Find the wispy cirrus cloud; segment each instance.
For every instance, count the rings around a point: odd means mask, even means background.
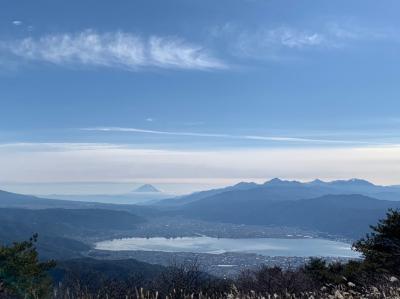
[[[117,68],[129,70],[138,70],[146,68],[180,69],[193,70],[211,70],[228,68],[225,63],[211,55],[204,47],[190,43],[177,37],[166,37],[152,36],[145,38],[130,33],[120,32],[98,33],[92,30],[85,31],[73,34],[67,33],[46,35],[38,38],[30,37],[18,40],[0,42],[0,49],[7,54],[11,54],[29,61],[45,62],[63,66],[82,67],[102,67]]]
[[[320,46],[326,44],[327,42],[325,35],[321,33],[312,31],[302,30],[297,29],[288,27],[279,27],[277,28],[262,30],[257,34],[260,39],[260,43],[261,43],[265,46],[280,46],[290,48],[300,48]],[[245,39],[244,35],[241,37]]]
[[[137,133],[158,135],[196,137],[204,137],[229,139],[253,140],[274,142],[291,143],[322,144],[355,145],[389,145],[391,144],[371,140],[367,141],[357,140],[324,139],[318,138],[295,137],[285,136],[275,136],[253,135],[243,135],[225,134],[221,134],[198,132],[175,131],[155,130],[137,128],[115,127],[93,127],[91,128],[83,128],[80,130],[87,131],[110,132],[116,132]]]
[[[321,24],[318,27],[314,26],[301,28],[284,24],[273,27],[266,27],[248,28],[237,25],[233,23],[227,23],[223,25],[212,28],[210,32],[215,38],[224,40],[231,52],[236,56],[266,59],[277,59],[289,56],[297,51],[303,50],[322,49],[342,49],[354,44],[362,42],[385,40],[395,42],[399,41],[398,35],[389,28],[369,28],[362,26],[355,22],[346,20],[341,22],[330,22]]]

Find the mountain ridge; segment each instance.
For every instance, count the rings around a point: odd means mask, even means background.
[[[235,185],[217,189],[197,192],[187,195],[162,200],[155,204],[163,206],[177,206],[212,197],[217,197],[221,194],[234,191],[237,192],[245,191],[249,193],[246,197],[251,199],[256,194],[263,197],[262,193],[269,193],[269,198],[274,193],[276,198],[281,198],[291,190],[292,193],[296,193],[295,189],[298,188],[297,192],[298,196],[293,196],[285,199],[296,199],[316,197],[328,194],[361,194],[374,197],[383,200],[389,200],[400,201],[400,188],[397,186],[384,186],[376,185],[365,180],[355,178],[347,180],[335,180],[327,182],[318,179],[308,182],[292,181],[275,178],[260,184],[249,182],[241,182]]]
[[[352,238],[357,238],[368,232],[370,223],[374,223],[383,217],[389,208],[400,208],[400,201],[393,201],[381,200],[366,196],[357,194],[348,194],[344,195],[336,194],[331,195],[325,195],[313,198],[294,200],[253,200],[249,202],[241,200],[231,200],[228,205],[225,201],[202,200],[181,206],[176,213],[189,217],[205,220],[238,224],[259,225],[270,225],[296,227],[304,229],[310,229],[335,235],[339,235]]]

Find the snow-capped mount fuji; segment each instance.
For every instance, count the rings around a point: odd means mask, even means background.
[[[150,184],[145,184],[132,191],[135,193],[161,193],[161,191],[152,185]]]

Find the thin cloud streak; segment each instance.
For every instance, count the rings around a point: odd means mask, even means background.
[[[19,40],[7,41],[0,41],[0,51],[28,60],[45,62],[63,66],[109,67],[135,71],[147,68],[180,69],[193,70],[210,70],[227,68],[226,64],[213,56],[203,47],[189,43],[182,39],[175,37],[166,37],[152,36],[145,38],[130,33],[120,32],[98,33],[92,30],[87,30],[74,34],[69,33],[48,35],[37,38],[30,37]]]
[[[262,27],[248,28],[232,23],[227,23],[221,26],[216,26],[210,30],[210,34],[217,40],[221,39],[225,41],[225,45],[230,51],[235,56],[250,58],[275,60],[290,59],[295,58],[294,54],[310,50],[328,50],[342,49],[359,44],[362,45],[366,42],[372,42],[387,41],[397,43],[399,42],[399,37],[395,30],[388,28],[368,28],[351,21],[321,23],[319,27],[300,28],[283,24],[276,27]]]
[[[206,133],[186,132],[167,131],[157,130],[153,130],[137,128],[115,127],[95,127],[93,128],[83,128],[80,130],[87,131],[110,132],[120,132],[135,133],[152,134],[159,135],[178,136],[201,137],[221,138],[226,139],[258,140],[261,141],[284,142],[308,143],[331,144],[346,144],[373,145],[391,145],[393,144],[365,141],[345,140],[323,139],[304,138],[298,137],[276,136],[243,135],[221,134]]]

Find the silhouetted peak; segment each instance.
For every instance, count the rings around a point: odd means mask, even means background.
[[[345,180],[340,180],[332,181],[331,184],[334,185],[344,185],[361,186],[373,186],[375,185],[370,182],[362,179],[352,178],[353,179]]]
[[[152,185],[148,184],[145,184],[141,186],[134,190],[133,192],[146,192],[157,193],[161,192],[161,191],[157,189],[157,188]]]
[[[270,180],[265,182],[264,184],[267,185],[275,184],[279,184],[283,182],[284,181],[278,178],[274,178]]]
[[[320,185],[327,184],[327,183],[319,179],[316,179],[312,181],[307,184],[316,185]]]
[[[284,186],[297,185],[301,185],[301,183],[297,181],[282,180],[278,178],[274,178],[269,181],[265,182],[264,185],[269,186]]]
[[[252,182],[240,182],[236,184],[232,187],[234,188],[237,189],[235,188],[252,187],[256,187],[257,185],[256,183]]]

